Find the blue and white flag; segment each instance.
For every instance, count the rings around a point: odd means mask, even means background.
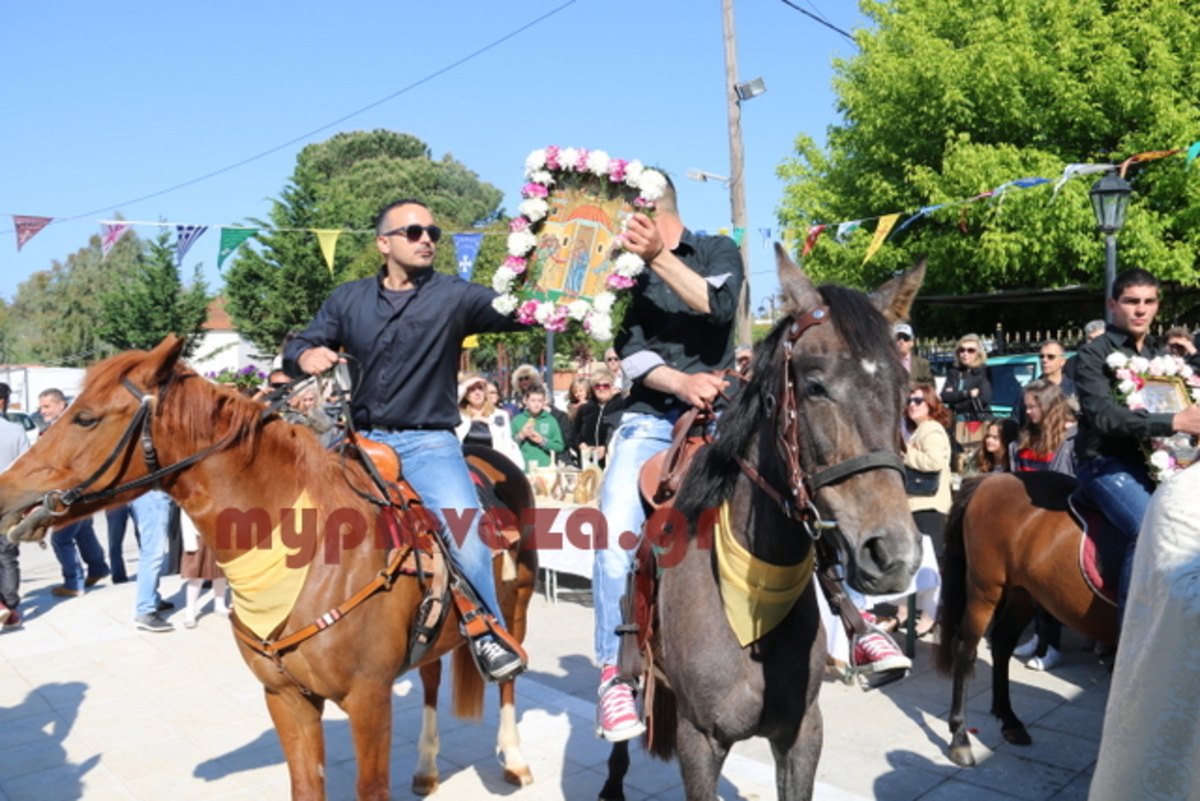
[[[465,280],[471,280],[474,264],[481,246],[483,233],[457,233],[452,236],[455,246],[459,276]]]
[[[207,230],[207,226],[191,225],[176,225],[177,234],[176,251],[177,262],[182,268],[185,255],[193,243]]]

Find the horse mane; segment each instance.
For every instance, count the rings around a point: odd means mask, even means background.
[[[768,407],[767,397],[775,392],[778,379],[780,341],[794,318],[788,316],[779,321],[755,349],[751,367],[751,378],[734,397],[718,422],[716,440],[696,456],[676,500],[676,507],[690,520],[697,519],[704,510],[716,508],[731,494],[740,469],[737,459],[744,458],[751,444],[759,435]],[[887,321],[863,292],[827,283],[818,289],[830,312],[831,321],[837,334],[849,350],[848,358],[873,360],[882,364],[893,362],[900,368]]]

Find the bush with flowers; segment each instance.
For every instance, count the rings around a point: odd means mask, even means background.
[[[219,384],[231,385],[240,391],[257,390],[268,377],[256,367],[251,364],[239,370],[226,368],[218,372],[207,372],[205,377]]]
[[[492,303],[500,313],[513,314],[523,323],[540,325],[550,331],[561,332],[572,322],[578,323],[595,341],[609,341],[613,335],[613,310],[620,292],[630,289],[646,266],[642,259],[618,244],[610,258],[612,268],[605,280],[606,289],[592,298],[564,295],[554,299],[535,289],[538,278],[533,267],[533,256],[538,244],[538,234],[552,210],[552,186],[585,185],[597,193],[626,195],[633,210],[653,214],[654,204],[666,192],[667,180],[661,172],[645,167],[640,162],[611,158],[603,151],[552,146],[532,152],[526,160],[525,181],[518,216],[511,222],[507,245],[508,257],[493,275],[493,288],[500,294]]]
[[[1114,394],[1118,401],[1128,408],[1134,410],[1147,409],[1149,405],[1146,390],[1148,381],[1158,381],[1179,385],[1185,396],[1193,403],[1200,402],[1200,376],[1178,356],[1164,355],[1149,359],[1138,356],[1131,357],[1116,350],[1107,357],[1106,364],[1115,377]],[[1185,434],[1178,433],[1167,437],[1153,437],[1143,447],[1152,479],[1160,482],[1170,478],[1197,460],[1197,451],[1193,438]]]

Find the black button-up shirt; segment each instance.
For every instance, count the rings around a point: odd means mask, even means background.
[[[470,334],[522,330],[524,326],[491,307],[496,294],[491,288],[430,270],[417,278],[412,297],[398,308],[386,297],[382,282],[385,273],[338,286],[307,328],[288,344],[284,356],[284,370],[292,375],[302,375],[297,360],[306,349],[323,346],[348,353],[352,375],[362,374],[352,402],[353,421],[359,429],[454,429],[461,421],[456,398],[458,365],[464,338]]]
[[[744,269],[738,248],[729,237],[697,235],[685,230],[673,254],[708,282],[709,313],[693,310],[649,266],[639,277],[614,346],[625,361],[626,372],[635,380],[623,407],[630,412],[662,414],[685,405],[673,395],[656,391],[645,386],[641,378],[661,363],[687,374],[733,368],[733,331],[739,295],[744,278]],[[632,362],[637,370],[629,370]]]
[[[1114,397],[1115,372],[1105,364],[1110,354],[1118,351],[1130,357],[1135,356],[1151,359],[1167,353],[1150,334],[1143,341],[1141,351],[1135,350],[1133,337],[1110,324],[1105,333],[1081,348],[1076,355],[1076,389],[1081,411],[1076,439],[1076,462],[1101,457],[1117,457],[1138,463],[1145,460],[1140,448],[1152,437],[1169,436],[1174,433],[1172,413],[1151,413],[1144,409],[1132,411]],[[1192,358],[1187,361],[1194,369],[1198,366]]]

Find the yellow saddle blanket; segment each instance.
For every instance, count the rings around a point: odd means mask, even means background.
[[[726,617],[742,648],[763,637],[784,619],[811,579],[814,562],[814,548],[802,563],[784,566],[774,565],[757,558],[734,538],[730,518],[730,507],[728,501],[721,505],[714,540],[718,561],[720,588]]]
[[[228,562],[218,562],[228,579],[238,620],[264,641],[290,614],[307,577],[309,566],[307,562],[301,567],[287,567],[287,556],[300,552],[300,548],[288,548],[283,543],[278,523],[271,533],[269,548],[254,547]],[[314,508],[306,489],[300,495],[293,506],[298,520],[302,509]]]

